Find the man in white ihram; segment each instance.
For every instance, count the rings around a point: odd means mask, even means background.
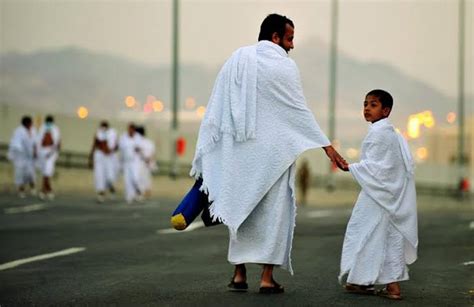
[[[127,203],[131,204],[135,201],[139,202],[143,201],[143,191],[141,190],[140,179],[141,154],[142,138],[136,131],[134,123],[130,123],[126,132],[121,135],[119,142],[120,158],[121,158],[125,190],[125,198]]]
[[[58,157],[61,144],[60,139],[60,132],[58,127],[54,123],[54,118],[50,115],[46,116],[44,124],[39,129],[36,142],[38,153],[38,165],[42,175],[42,187],[38,197],[43,200],[47,198],[51,200],[55,198],[51,184],[51,178],[53,177],[55,170],[55,164]]]
[[[17,187],[20,199],[26,197],[25,190],[29,185],[32,196],[36,196],[35,183],[36,178],[35,169],[35,160],[37,156],[36,147],[35,145],[36,131],[33,126],[32,120],[30,116],[24,116],[21,121],[21,125],[15,129],[9,144],[8,159],[13,162],[15,171],[15,184]]]
[[[221,221],[229,228],[230,236],[228,259],[235,267],[234,275],[228,287],[232,291],[244,291],[248,289],[245,263],[263,264],[259,293],[282,293],[285,289],[273,279],[273,266],[279,266],[293,273],[291,263],[291,252],[296,210],[294,193],[295,163],[299,155],[308,149],[323,148],[330,159],[341,168],[347,168],[347,163],[333,148],[308,108],[303,93],[298,69],[294,61],[288,57],[288,53],[293,47],[294,23],[283,15],[271,14],[262,22],[258,44],[238,49],[226,62],[218,75],[200,130],[191,172],[195,178],[203,177],[202,190],[207,193],[211,202],[210,215]]]

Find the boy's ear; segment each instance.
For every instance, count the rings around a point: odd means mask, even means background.
[[[391,111],[391,108],[387,107],[384,107],[382,110],[383,115],[384,117],[388,117]]]

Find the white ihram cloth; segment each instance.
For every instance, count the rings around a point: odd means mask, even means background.
[[[120,138],[119,142],[119,146],[121,158],[124,181],[125,189],[125,198],[127,202],[131,202],[141,193],[140,178],[141,151],[142,143],[142,137],[138,133],[134,133],[132,137],[128,133],[124,133]]]
[[[350,164],[349,170],[362,189],[353,210],[345,235],[341,260],[340,282],[347,273],[347,282],[362,285],[384,284],[408,279],[408,269],[406,265],[414,262],[417,257],[418,236],[417,225],[416,193],[414,179],[414,164],[406,140],[397,132],[387,119],[383,119],[371,125],[368,133],[362,144],[361,153],[361,162]]]
[[[281,265],[292,273],[290,256],[295,220],[295,205],[293,189],[294,181],[294,163],[298,156],[308,149],[328,146],[330,142],[321,130],[307,106],[303,93],[298,69],[294,62],[280,46],[268,41],[261,41],[255,45],[238,49],[224,65],[217,78],[200,130],[191,172],[192,176],[203,178],[202,190],[207,192],[212,203],[210,210],[212,216],[227,225],[230,231],[229,262],[234,263],[263,263]]]
[[[36,132],[32,126],[29,130],[22,125],[15,129],[15,130],[10,141],[7,157],[13,162],[15,170],[15,185],[20,186],[26,184],[34,183],[36,179],[35,168],[35,160],[34,156]]]
[[[143,191],[150,190],[152,185],[151,173],[156,169],[156,161],[154,160],[155,150],[155,145],[151,140],[147,138],[143,138],[141,144],[141,156],[139,176],[141,189]]]
[[[38,150],[38,160],[39,168],[43,176],[48,177],[53,177],[55,168],[55,163],[58,157],[59,146],[60,140],[60,133],[59,128],[55,125],[48,126],[43,124],[38,131],[36,142]],[[43,139],[48,132],[50,133],[53,141],[53,144],[50,146],[42,146]]]
[[[105,153],[97,148],[94,151],[94,177],[95,187],[97,192],[102,192],[111,187],[115,183],[117,176],[117,166],[115,161],[116,157],[115,149],[117,145],[117,135],[114,129],[107,129],[99,128],[95,135],[95,139],[102,142],[105,141],[109,150],[109,153]]]

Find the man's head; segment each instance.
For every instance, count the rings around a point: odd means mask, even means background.
[[[278,45],[284,49],[287,53],[294,48],[293,42],[294,34],[294,25],[292,21],[285,16],[277,14],[269,14],[264,20],[261,25],[260,29],[260,33],[258,39],[259,41],[263,40],[267,40],[272,42]]]
[[[52,115],[47,115],[45,119],[45,124],[47,127],[51,127],[54,123],[54,119]]]
[[[100,122],[100,128],[103,130],[107,130],[109,127],[109,125],[107,121],[105,120],[104,120]]]
[[[136,129],[136,125],[133,123],[129,123],[127,131],[128,131],[129,136],[133,136],[135,133]]]
[[[364,116],[366,120],[372,123],[388,117],[392,109],[393,103],[393,99],[391,95],[387,92],[378,88],[367,93],[364,103]]]
[[[32,125],[32,118],[29,116],[23,116],[21,122],[21,123],[25,128],[30,129],[30,128]]]

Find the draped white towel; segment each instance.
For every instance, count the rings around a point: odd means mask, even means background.
[[[227,61],[219,73],[212,92],[204,119],[201,125],[191,172],[191,176],[204,178],[202,188],[213,202],[210,208],[212,216],[227,225],[232,236],[236,236],[238,228],[259,203],[270,189],[295,161],[300,154],[308,149],[328,146],[330,142],[321,130],[306,104],[296,64],[280,46],[268,41],[260,41],[256,45],[240,48]]]

